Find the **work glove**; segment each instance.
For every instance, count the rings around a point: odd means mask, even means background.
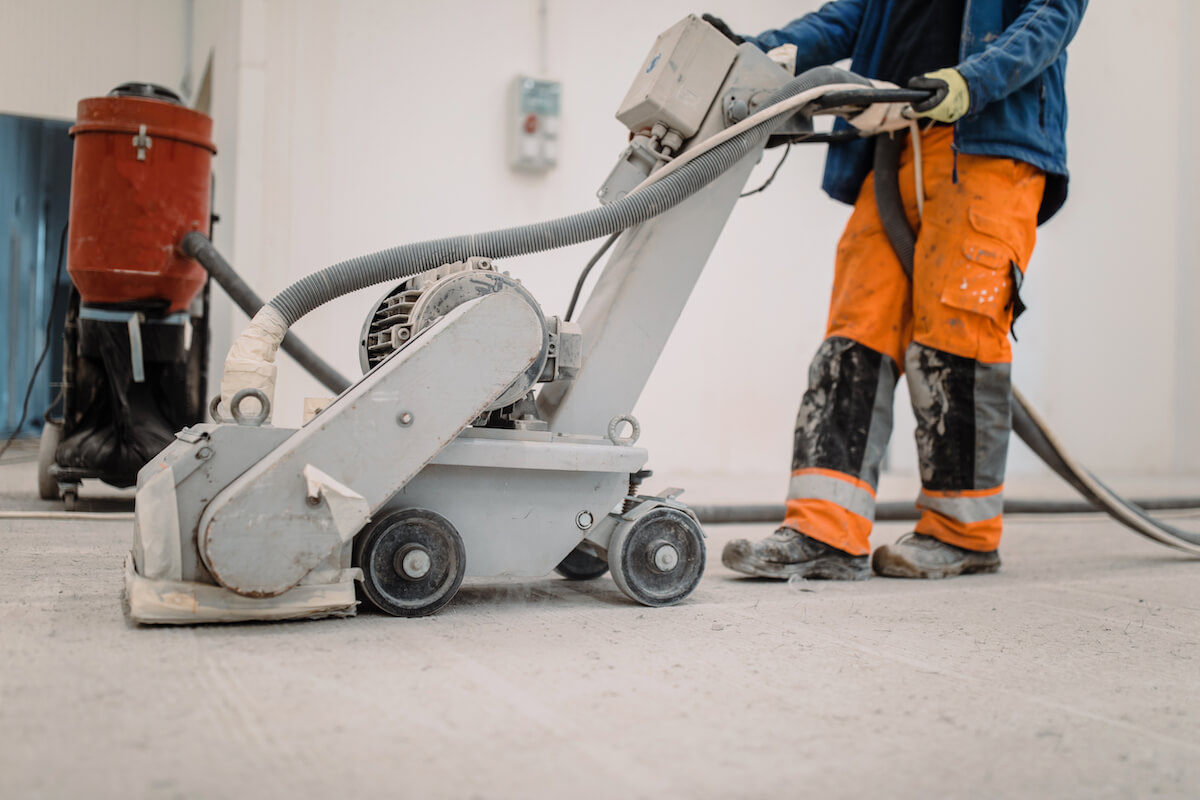
[[[928,99],[912,106],[915,116],[931,118],[942,123],[952,123],[965,115],[970,106],[969,88],[963,76],[954,68],[945,68],[912,78],[908,81],[908,87],[914,89],[931,90],[935,93]]]
[[[708,13],[703,13],[701,19],[716,28],[715,29],[731,41],[736,45],[744,43],[745,39],[732,31],[728,25],[723,20]]]

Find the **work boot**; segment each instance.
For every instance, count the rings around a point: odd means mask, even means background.
[[[872,566],[876,574],[889,577],[935,579],[965,574],[990,573],[998,571],[1001,561],[997,550],[983,552],[966,549],[945,543],[931,536],[914,532],[910,532],[901,537],[895,544],[882,546],[875,551],[872,560]]]
[[[722,563],[728,568],[748,575],[770,578],[787,579],[794,575],[808,579],[849,580],[862,580],[871,576],[867,556],[855,556],[802,534],[788,527],[781,527],[769,537],[753,542],[744,539],[732,540],[725,545],[722,555]]]

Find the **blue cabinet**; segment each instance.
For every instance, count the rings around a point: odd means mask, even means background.
[[[72,143],[67,132],[72,122],[0,114],[0,338],[6,358],[0,361],[0,434],[6,439],[17,427],[31,373],[46,343],[47,320],[54,304],[56,317],[51,323],[49,351],[40,369],[30,398],[28,415],[20,431],[23,436],[36,436],[41,429],[43,414],[57,394],[62,372],[62,332],[70,284],[64,260],[57,284],[54,279],[62,235],[68,217],[72,153]]]

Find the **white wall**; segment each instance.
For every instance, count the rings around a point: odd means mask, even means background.
[[[1180,51],[1175,98],[1180,108],[1179,133],[1175,142],[1177,158],[1175,212],[1176,238],[1175,243],[1174,338],[1177,343],[1173,365],[1176,379],[1173,397],[1173,423],[1177,431],[1171,468],[1181,471],[1200,472],[1200,363],[1200,319],[1196,313],[1200,294],[1200,155],[1196,154],[1197,134],[1200,128],[1200,89],[1195,85],[1200,63],[1193,52],[1193,46],[1200,34],[1200,14],[1195,3],[1180,2],[1179,35]]]
[[[219,244],[264,296],[336,260],[393,244],[538,220],[590,207],[626,136],[612,115],[654,35],[696,7],[681,0],[591,3],[548,0],[547,72],[564,84],[560,165],[547,176],[517,175],[505,166],[503,130],[505,92],[514,73],[538,70],[537,0],[414,2],[281,0],[197,0],[194,65],[215,45]],[[1042,230],[1025,289],[1031,309],[1018,326],[1016,380],[1083,460],[1104,474],[1200,471],[1200,425],[1193,419],[1200,352],[1197,191],[1195,62],[1188,49],[1200,30],[1191,0],[1093,3],[1070,55],[1072,197],[1065,210]],[[836,240],[849,211],[820,194],[821,148],[797,148],[772,189],[739,205],[636,411],[657,472],[761,476],[771,495],[781,490],[790,457],[791,427],[810,357],[822,337]],[[182,61],[175,55],[184,4],[151,2],[34,4],[0,0],[0,110],[71,116],[76,100],[134,76],[176,84]],[[357,330],[378,289],[335,302],[297,324],[297,333],[348,373],[357,373]],[[504,263],[538,296],[549,313],[561,313],[591,245]],[[719,1],[705,5],[740,30],[757,32],[819,5],[815,0]],[[303,395],[325,393],[285,358],[278,395],[280,423],[296,422]],[[911,418],[900,396],[892,457],[896,470],[913,469]],[[1033,457],[1018,449],[1014,471],[1037,470]],[[110,26],[115,5],[136,25]],[[751,183],[765,177],[778,155],[770,152]],[[245,318],[234,311],[229,332],[240,330]],[[71,54],[57,61],[44,58],[47,51]]]
[[[0,0],[0,113],[74,119],[78,99],[102,95],[120,83],[133,80],[150,81],[177,88],[184,74],[185,0],[35,0]]]
[[[1195,135],[1196,73],[1189,51],[1199,30],[1192,0],[1152,3],[1092,3],[1074,45],[1069,66],[1071,197],[1061,215],[1042,229],[1027,283],[1031,310],[1021,322],[1015,374],[1064,438],[1088,462],[1105,471],[1196,471],[1200,466],[1200,430],[1196,424],[1200,330],[1193,321],[1200,290],[1195,275],[1198,268]]]

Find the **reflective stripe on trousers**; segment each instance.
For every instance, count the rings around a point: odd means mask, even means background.
[[[976,523],[988,521],[1000,516],[1003,510],[1003,495],[1002,486],[994,489],[975,492],[938,492],[922,489],[917,502],[917,507],[934,511],[963,523]]]
[[[828,544],[856,555],[864,555],[869,552],[868,538],[874,520],[875,502],[874,489],[864,482],[832,470],[811,468],[795,471],[790,482],[786,516],[783,525],[811,535],[810,531],[821,531],[820,539]]]

